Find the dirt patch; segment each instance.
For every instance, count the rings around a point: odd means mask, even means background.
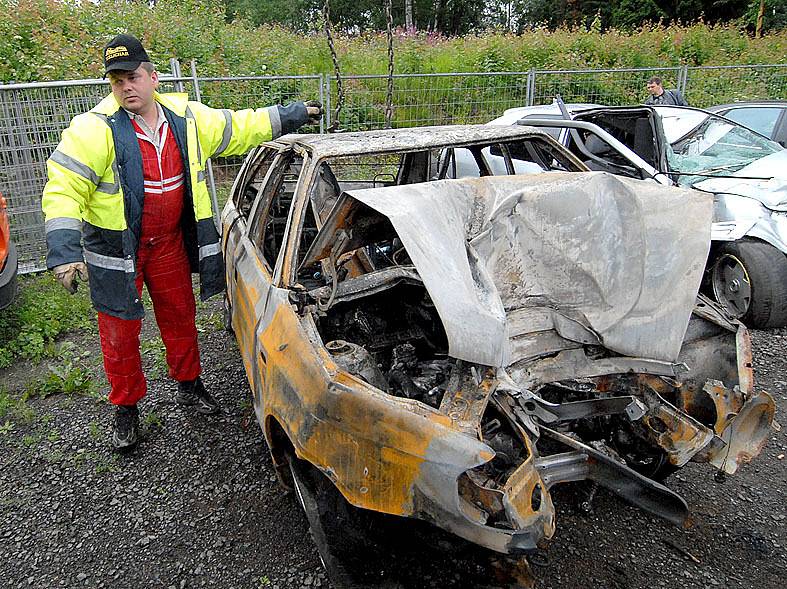
[[[137,452],[117,457],[108,448],[111,407],[90,397],[57,395],[29,402],[34,414],[28,421],[11,419],[0,435],[0,577],[6,587],[141,587],[292,588],[328,586],[302,515],[293,497],[280,488],[253,412],[244,371],[234,340],[218,328],[219,302],[213,301],[199,309],[204,380],[225,409],[218,417],[204,417],[174,404],[175,384],[167,378],[154,351],[146,355],[150,391],[141,406],[144,439]],[[774,435],[760,458],[723,483],[715,482],[712,468],[691,464],[666,482],[689,502],[694,525],[683,531],[626,505],[610,494],[599,490],[591,516],[578,509],[586,490],[579,484],[556,490],[557,532],[548,550],[531,559],[539,588],[754,587],[758,589],[782,589],[786,572],[787,474],[787,429]],[[402,552],[368,562],[386,587],[460,587],[501,586],[491,580],[490,555],[419,524],[408,539],[409,522],[399,522]],[[787,422],[787,329],[753,333],[757,386],[775,395],[779,420]],[[22,365],[0,373],[0,382],[13,382],[17,391],[37,369]],[[97,354],[97,334],[70,337],[81,348]],[[149,320],[142,341],[154,341],[157,333]]]

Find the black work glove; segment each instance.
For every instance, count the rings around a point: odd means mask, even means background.
[[[309,124],[315,125],[319,125],[323,114],[323,106],[321,102],[316,100],[312,100],[305,103],[307,109],[307,113],[309,117]]]
[[[282,135],[294,132],[304,125],[318,125],[323,112],[321,103],[317,101],[310,101],[306,103],[299,101],[283,106],[279,105],[278,110]]]

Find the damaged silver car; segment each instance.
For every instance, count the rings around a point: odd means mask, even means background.
[[[309,517],[321,555],[335,582],[342,583],[335,566],[349,521],[338,514],[342,505],[425,521],[501,554],[523,554],[544,545],[558,525],[550,489],[565,482],[591,480],[647,511],[681,526],[689,515],[685,500],[658,481],[691,460],[731,474],[761,451],[774,423],[774,402],[767,393],[754,391],[749,333],[698,292],[709,248],[713,203],[709,195],[585,170],[585,165],[546,134],[526,127],[467,126],[282,138],[257,149],[246,159],[222,216],[227,278],[227,318],[237,339],[253,395],[256,414],[283,483],[294,487]],[[458,153],[470,154],[482,177],[452,180]],[[536,174],[512,175],[522,165]],[[496,157],[503,175],[494,175]]]
[[[777,143],[733,121],[696,108],[664,106],[636,106],[614,107],[587,105],[563,105],[557,101],[552,105],[511,109],[490,124],[519,124],[539,127],[549,132],[591,168],[629,177],[648,179],[667,185],[675,184],[714,195],[715,203],[712,242],[703,289],[723,306],[730,315],[755,328],[781,327],[787,324],[787,174],[787,150]]]

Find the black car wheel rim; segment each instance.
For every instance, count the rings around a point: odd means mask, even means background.
[[[751,303],[751,282],[745,267],[739,258],[731,254],[725,254],[720,256],[713,268],[712,279],[712,287],[716,300],[726,308],[730,314],[737,318],[741,317],[746,314]]]

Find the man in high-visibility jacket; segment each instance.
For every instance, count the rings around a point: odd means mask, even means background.
[[[221,410],[201,381],[191,272],[199,272],[202,301],[224,290],[224,266],[205,177],[206,158],[242,154],[258,144],[320,120],[321,104],[314,102],[239,111],[217,110],[189,100],[186,94],[157,94],[158,76],[140,41],[131,35],[118,35],[104,48],[104,65],[113,92],[88,112],[74,118],[47,163],[48,179],[41,202],[46,221],[47,265],[70,293],[76,291],[76,276],[89,281],[92,302],[96,308],[104,365],[110,386],[109,401],[117,406],[111,442],[116,449],[132,448],[138,441],[139,414],[136,403],[145,395],[147,386],[141,367],[139,340],[143,310],[141,295],[143,283],[147,286],[165,347],[170,376],[178,382],[177,402],[208,415]]]

